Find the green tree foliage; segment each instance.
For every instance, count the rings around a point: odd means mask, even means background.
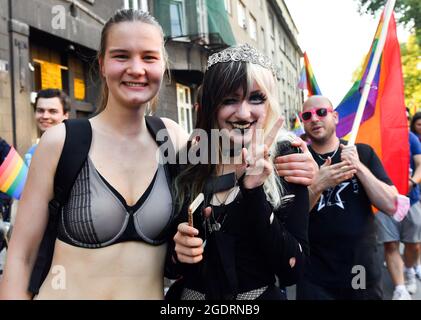
[[[398,13],[397,17],[399,17],[399,22],[405,24],[403,25],[410,26],[414,30],[419,47],[421,44],[421,0],[397,0],[395,6],[395,12]],[[374,14],[379,11],[383,10],[385,4],[387,0],[356,0],[359,4],[359,11],[362,13],[367,13]]]
[[[410,109],[412,114],[417,111],[421,110],[421,52],[420,47],[417,42],[414,35],[412,35],[408,38],[408,42],[401,45],[402,67],[405,86],[405,101],[408,108]]]

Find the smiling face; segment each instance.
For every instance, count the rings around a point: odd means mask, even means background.
[[[68,119],[68,113],[64,113],[63,109],[64,109],[61,101],[59,97],[54,97],[52,98],[38,98],[35,108],[35,120],[38,127],[41,132],[45,131],[49,128],[60,123],[66,119]]]
[[[267,98],[265,93],[261,89],[255,81],[254,81],[247,94],[241,88],[223,99],[222,103],[217,112],[217,124],[219,129],[225,129],[229,131],[229,135],[231,142],[237,145],[238,144],[248,145],[251,140],[253,132],[256,128],[256,124],[259,118],[265,118],[267,110],[267,106],[266,102]]]
[[[137,21],[135,22],[123,22],[114,24],[110,29],[107,36],[105,53],[104,57],[100,58],[101,73],[105,80],[109,90],[108,102],[117,103],[124,106],[131,107],[138,107],[147,103],[153,99],[157,94],[161,84],[165,67],[163,55],[163,40],[161,32],[156,26],[146,23]]]
[[[323,144],[327,141],[332,138],[332,136],[336,137],[336,126],[338,122],[338,116],[337,112],[333,111],[334,112],[327,112],[327,115],[323,117],[322,116],[318,116],[316,112],[312,112],[311,119],[305,122],[303,122],[305,131],[308,137],[315,143],[319,144]],[[304,103],[303,108],[303,112],[310,111],[317,108],[324,107],[328,108],[332,108],[331,102],[327,98],[320,96],[312,96]]]

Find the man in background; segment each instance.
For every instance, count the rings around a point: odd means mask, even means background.
[[[68,119],[71,106],[70,99],[64,91],[57,89],[46,89],[38,92],[34,105],[35,113],[35,120],[38,129],[41,135],[49,128],[60,123],[66,119]],[[28,167],[29,167],[32,156],[37,146],[38,142],[30,147],[26,154],[24,160]]]

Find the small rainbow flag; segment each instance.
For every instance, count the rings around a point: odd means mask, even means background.
[[[305,133],[304,129],[298,115],[296,113],[296,116],[293,129],[292,130],[297,137],[299,137],[303,134]]]
[[[298,87],[304,90],[308,90],[308,97],[312,96],[313,95],[321,95],[321,92],[315,77],[306,52],[304,52],[304,66],[301,71],[300,75],[300,79],[298,85]]]
[[[0,167],[0,191],[3,192],[16,199],[20,199],[26,180],[28,171],[27,167],[20,156],[17,152],[12,146],[9,152]]]
[[[386,39],[381,58],[374,77],[364,111],[362,120],[359,129],[356,142],[369,144],[376,151],[392,181],[401,194],[406,194],[408,189],[409,155],[408,126],[405,112],[404,93],[404,86],[402,74],[400,47],[397,36],[394,15],[392,14],[388,27]],[[358,105],[362,95],[361,91],[369,71],[384,23],[384,12],[383,12],[369,52],[366,57],[363,69],[358,79],[335,110],[339,115],[339,123],[336,129],[337,136],[345,138],[350,133],[356,114]]]

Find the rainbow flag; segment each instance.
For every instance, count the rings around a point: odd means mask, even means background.
[[[309,97],[313,95],[321,95],[321,92],[315,77],[306,52],[304,52],[304,66],[301,71],[300,76],[300,81],[299,79],[298,87],[304,90],[308,90],[308,95]]]
[[[0,191],[3,192],[16,199],[20,199],[27,176],[28,170],[22,159],[16,151],[12,146],[9,152],[3,162],[0,166]]]
[[[400,48],[397,38],[395,21],[393,13],[388,26],[387,37],[380,61],[373,80],[363,115],[356,142],[365,143],[373,147],[383,164],[388,174],[401,194],[407,194],[409,166],[409,155],[408,126],[405,112],[403,79],[401,63]],[[364,84],[378,43],[384,20],[384,12],[383,12],[373,41],[369,52],[365,60],[362,71],[358,79],[335,110],[339,113],[339,123],[336,130],[338,137],[345,137],[351,131]]]
[[[298,115],[296,115],[296,116],[293,128],[292,130],[297,137],[300,137],[305,132]]]

